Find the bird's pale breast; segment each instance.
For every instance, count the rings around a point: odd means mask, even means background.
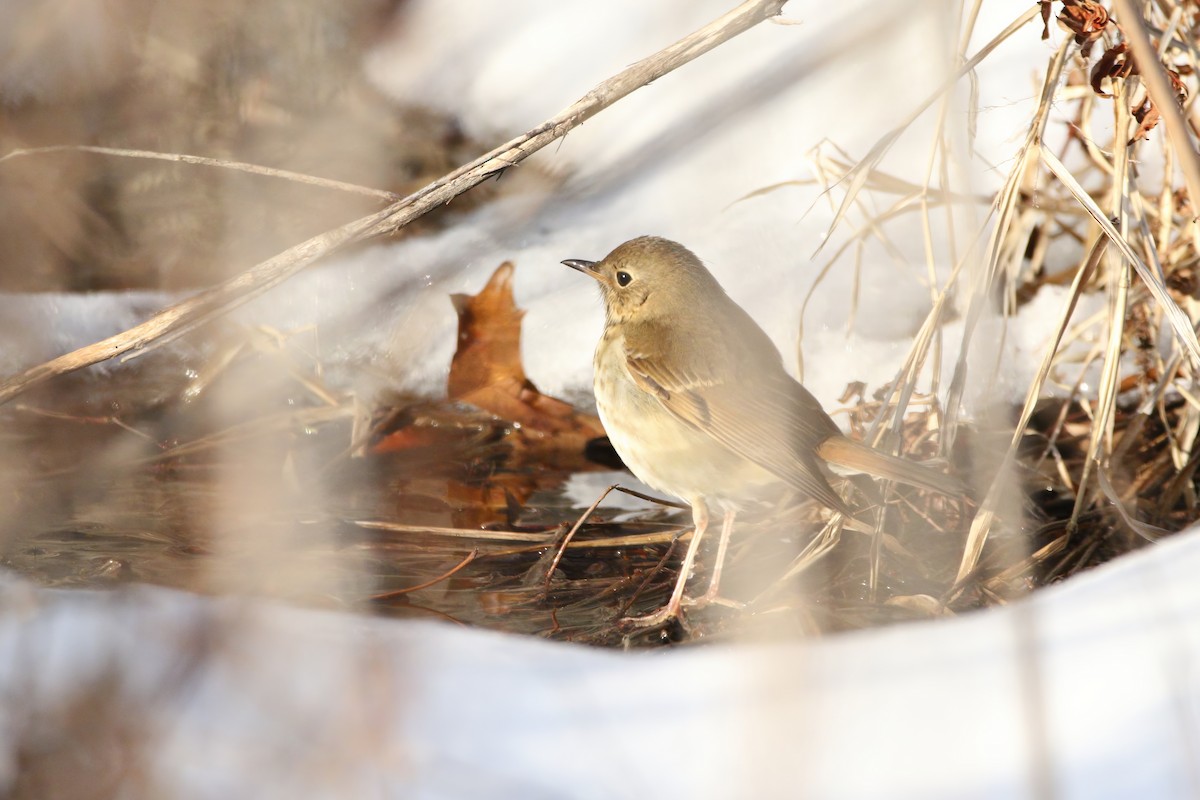
[[[632,472],[649,486],[689,502],[704,498],[727,507],[737,506],[739,500],[761,486],[778,483],[779,479],[766,470],[731,451],[704,432],[678,419],[665,409],[654,395],[645,391],[634,382],[625,365],[624,345],[618,329],[610,325],[600,340],[594,358],[594,387],[599,415],[615,449]]]

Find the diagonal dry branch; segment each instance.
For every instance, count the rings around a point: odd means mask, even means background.
[[[0,403],[4,403],[43,381],[131,352],[139,351],[162,337],[177,335],[231,310],[284,281],[318,259],[351,242],[391,232],[456,197],[490,177],[518,163],[620,99],[769,18],[777,16],[787,0],[747,0],[709,24],[597,85],[578,101],[535,128],[503,144],[382,210],[307,240],[238,275],[162,311],[134,327],[31,368],[0,382]]]

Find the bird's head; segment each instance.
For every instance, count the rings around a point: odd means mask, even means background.
[[[703,313],[703,301],[715,291],[723,298],[724,292],[700,260],[690,250],[675,242],[658,237],[644,236],[623,243],[598,262],[570,258],[562,263],[595,279],[600,286],[609,322],[623,323],[632,320],[648,320],[666,315],[676,318],[681,314]]]

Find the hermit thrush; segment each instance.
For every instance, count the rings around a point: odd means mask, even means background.
[[[761,488],[782,482],[831,509],[853,518],[854,512],[826,480],[825,463],[950,495],[962,493],[959,481],[931,469],[880,452],[844,436],[816,399],[785,370],[779,351],[748,314],[729,297],[699,259],[682,245],[658,237],[640,237],[620,245],[601,261],[569,260],[562,262],[598,281],[606,308],[605,328],[594,355],[594,387],[599,413],[612,444],[630,470],[648,485],[685,501],[693,508],[694,532],[669,602],[658,612],[636,620],[650,626],[679,614],[686,583],[708,522],[708,505],[715,502],[725,513],[716,564],[704,602],[714,600],[737,508]]]

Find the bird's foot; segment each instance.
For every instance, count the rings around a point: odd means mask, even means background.
[[[741,610],[745,608],[746,604],[732,599],[721,597],[715,591],[711,590],[705,594],[696,598],[683,598],[681,605],[686,608],[695,609],[700,609],[710,605],[717,605],[737,610]]]
[[[625,617],[621,620],[621,624],[633,628],[650,628],[659,627],[676,620],[682,620],[684,609],[693,610],[698,610],[710,605],[717,605],[736,610],[743,610],[747,604],[726,598],[720,597],[714,592],[710,592],[698,597],[681,597],[677,603],[669,602],[657,611],[646,615]]]
[[[682,602],[673,599],[657,611],[646,615],[625,617],[621,621],[623,625],[636,628],[649,628],[661,626],[681,616],[681,610]]]

